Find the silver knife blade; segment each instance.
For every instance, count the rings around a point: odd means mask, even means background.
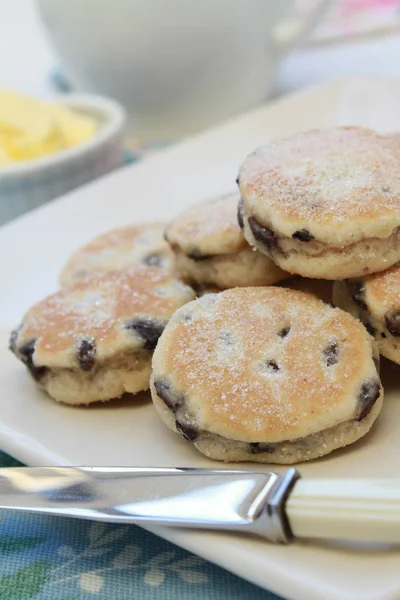
[[[93,467],[19,467],[0,469],[0,508],[112,522],[142,523],[186,527],[236,530],[256,533],[276,542],[289,542],[292,536],[284,508],[285,500],[299,476],[295,469],[290,469],[282,476],[272,472],[255,472],[240,470],[177,468],[115,468]]]

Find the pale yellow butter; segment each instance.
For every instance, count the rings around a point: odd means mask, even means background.
[[[55,105],[48,105],[51,115],[56,121],[61,132],[67,147],[76,145],[92,137],[95,133],[98,127],[98,123],[92,118],[83,114],[79,114],[69,109]]]
[[[91,138],[95,133],[98,127],[96,120],[92,118],[56,104],[44,102],[16,93],[0,89],[0,165],[5,165],[17,161],[24,161],[55,153],[61,150],[81,143]]]

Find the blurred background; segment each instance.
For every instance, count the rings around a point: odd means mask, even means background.
[[[249,108],[262,100],[336,77],[354,74],[400,75],[400,2],[391,0],[336,0],[321,3],[314,0],[298,0],[294,2],[262,0],[57,0],[14,0],[0,2],[0,86],[43,97],[52,97],[71,91],[94,92],[111,96],[124,103],[128,111],[129,145],[138,151],[147,143],[166,142],[195,132]],[[320,11],[314,23],[307,25],[304,35],[295,31],[299,20],[307,21],[313,11]],[[285,38],[288,48],[275,50],[271,41],[272,35]],[[223,89],[209,95],[201,89],[216,87],[216,77]],[[287,42],[291,35],[300,39]],[[234,37],[235,47],[229,33],[229,27]]]
[[[30,97],[68,103],[78,113],[94,118],[97,124],[85,145],[79,142],[88,123],[63,120],[69,135],[78,136],[75,149],[55,150],[55,158],[45,149],[40,161],[19,164],[18,177],[14,164],[2,166],[0,145],[0,224],[16,216],[126,163],[135,161],[148,153],[252,109],[264,102],[308,86],[351,75],[400,75],[400,0],[124,0],[2,0],[0,7],[0,143],[14,126],[31,129],[36,119],[33,107],[21,101],[17,115],[16,99],[1,96],[2,89],[25,93]],[[29,131],[22,131],[31,148],[37,143]],[[75,94],[90,94],[83,100],[73,100]],[[40,112],[44,121],[48,109],[44,104]]]

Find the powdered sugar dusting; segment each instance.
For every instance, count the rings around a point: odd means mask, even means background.
[[[356,403],[355,389],[363,380],[366,360],[371,360],[371,344],[362,326],[344,312],[332,308],[308,294],[291,290],[270,287],[234,289],[196,301],[177,312],[164,333],[154,358],[154,368],[168,374],[179,391],[187,394],[187,408],[201,428],[231,439],[246,441],[276,441],[305,436],[353,417]],[[328,367],[323,351],[334,342],[340,346],[340,355],[337,363]],[[179,313],[190,308],[191,320],[180,320]],[[290,331],[284,336],[279,334],[286,327]]]
[[[362,238],[366,232],[371,237],[370,227],[376,237],[387,237],[400,223],[400,142],[393,136],[385,136],[366,129],[354,127],[338,127],[324,130],[314,130],[298,134],[283,140],[277,140],[247,158],[240,169],[240,187],[248,211],[284,235],[291,235],[295,229],[305,227],[322,241],[330,236],[326,227],[337,228],[342,240],[350,243]]]
[[[97,355],[104,357],[139,345],[139,341],[124,327],[130,320],[140,318],[154,319],[158,323],[166,323],[173,312],[183,304],[194,298],[194,293],[189,287],[174,279],[166,272],[156,268],[138,267],[122,272],[97,273],[80,280],[72,286],[55,293],[36,305],[28,312],[18,336],[20,344],[33,339],[37,340],[35,347],[35,364],[57,363],[60,359],[64,365],[69,353],[73,356],[77,345],[81,339],[96,341]]]
[[[172,245],[176,245],[186,254],[196,249],[206,255],[211,254],[225,254],[238,251],[247,245],[238,224],[237,214],[240,195],[237,191],[214,199],[201,202],[185,210],[174,219],[166,230],[168,240]]]
[[[365,293],[367,303],[372,309],[377,308],[379,312],[384,312],[389,309],[400,311],[400,264],[398,264],[383,272],[368,276],[364,279]]]
[[[165,269],[174,272],[174,256],[164,237],[165,224],[160,222],[149,222],[113,230],[99,236],[74,252],[63,269],[60,279],[63,285],[67,285],[86,275],[96,271],[121,270],[144,264]]]

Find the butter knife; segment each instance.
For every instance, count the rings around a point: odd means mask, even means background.
[[[302,479],[296,469],[289,469],[282,474],[264,471],[182,468],[37,467],[0,468],[0,508],[119,523],[128,523],[240,531],[260,535],[272,542],[288,543],[295,538],[325,538],[400,543],[400,479]]]

